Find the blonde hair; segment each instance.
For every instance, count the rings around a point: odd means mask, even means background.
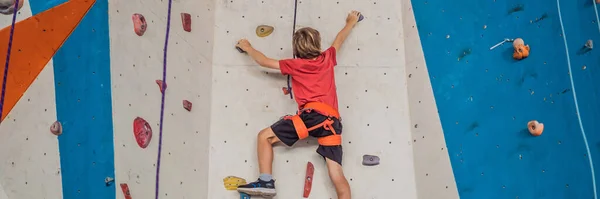
[[[318,57],[321,53],[321,40],[320,33],[314,29],[309,27],[305,27],[298,30],[294,33],[293,38],[293,51],[294,55],[298,58],[307,59],[312,59]]]

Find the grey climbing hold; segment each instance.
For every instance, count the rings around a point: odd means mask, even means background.
[[[380,163],[380,158],[378,156],[372,155],[363,155],[363,160],[362,164],[366,166],[372,166],[379,165]]]
[[[114,178],[110,177],[107,177],[106,176],[105,181],[106,186],[110,186],[112,183],[113,181],[114,183]]]
[[[593,50],[593,41],[590,39],[589,41],[588,39],[585,45],[585,47],[591,50],[592,48]]]
[[[0,13],[6,15],[11,15],[14,13],[15,9],[15,4],[18,2],[15,0],[0,0]],[[17,11],[19,11],[22,7],[24,3],[24,0],[19,0],[18,3]]]

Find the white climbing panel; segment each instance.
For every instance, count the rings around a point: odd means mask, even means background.
[[[298,1],[297,27],[311,26],[321,32],[323,48],[329,47],[338,31],[343,27],[347,13],[354,8],[361,11],[367,18],[358,24],[339,53],[336,71],[340,111],[343,117],[344,133],[344,171],[351,185],[354,198],[388,198],[399,195],[403,198],[416,198],[412,144],[404,63],[404,48],[400,2],[388,1]],[[260,69],[248,56],[239,53],[232,48],[238,38],[247,37],[256,48],[276,59],[291,58],[291,40],[294,5],[292,1],[218,1],[216,11],[215,48],[213,80],[210,155],[209,193],[208,198],[235,198],[238,193],[224,190],[221,179],[229,175],[244,177],[251,181],[258,177],[256,154],[256,136],[259,131],[276,121],[285,114],[293,114],[296,107],[295,102],[281,92],[281,88],[286,85],[285,78],[277,72]],[[301,198],[307,161],[315,163],[315,174],[311,198],[335,198],[335,192],[327,175],[327,170],[322,158],[315,152],[317,146],[314,139],[301,141],[291,148],[281,146],[275,148],[274,173],[278,188],[278,198]],[[381,157],[383,164],[373,167],[361,166],[362,154],[373,154]],[[258,38],[254,33],[254,27],[263,24],[275,26],[273,34],[265,38]]]
[[[412,129],[415,172],[418,197],[424,199],[452,199],[459,198],[458,193],[453,175],[441,125],[436,106],[422,49],[410,0],[402,0],[402,18],[404,29],[405,52],[406,56],[405,64],[406,71],[408,96]]]
[[[163,52],[165,40],[168,1],[155,0],[147,1],[122,1],[110,0],[111,71],[115,149],[115,165],[116,183],[127,183],[134,198],[154,198],[155,189],[161,101],[161,93],[155,80],[162,79],[163,65]],[[194,1],[187,0],[173,2],[168,53],[165,106],[160,177],[160,198],[207,198],[208,155],[210,99],[210,82],[212,53],[213,15],[212,1]],[[152,141],[144,150],[137,145],[132,130],[133,120],[137,117],[142,117],[152,126],[153,134]],[[145,34],[141,37],[134,34],[131,16],[134,12],[144,15],[148,25]],[[181,11],[192,15],[192,32],[183,31],[180,15]],[[193,103],[192,112],[186,111],[181,103],[185,99]],[[119,186],[116,186],[118,198],[124,198]]]
[[[56,119],[56,110],[53,67],[51,60],[27,90],[5,119],[0,126],[0,166],[0,199],[37,198],[62,198],[61,173],[57,137],[50,132],[49,128]],[[17,16],[17,21],[22,20],[32,15],[29,2],[25,1]],[[4,28],[11,25],[12,15],[0,15],[0,27]]]

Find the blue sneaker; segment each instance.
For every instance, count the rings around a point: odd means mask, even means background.
[[[246,193],[252,196],[270,197],[274,197],[276,194],[275,186],[275,182],[274,180],[268,181],[263,181],[259,179],[257,181],[244,185],[238,186],[237,190],[240,192]]]

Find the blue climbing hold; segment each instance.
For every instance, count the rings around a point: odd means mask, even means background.
[[[245,193],[240,192],[240,199],[251,199],[251,196]]]

